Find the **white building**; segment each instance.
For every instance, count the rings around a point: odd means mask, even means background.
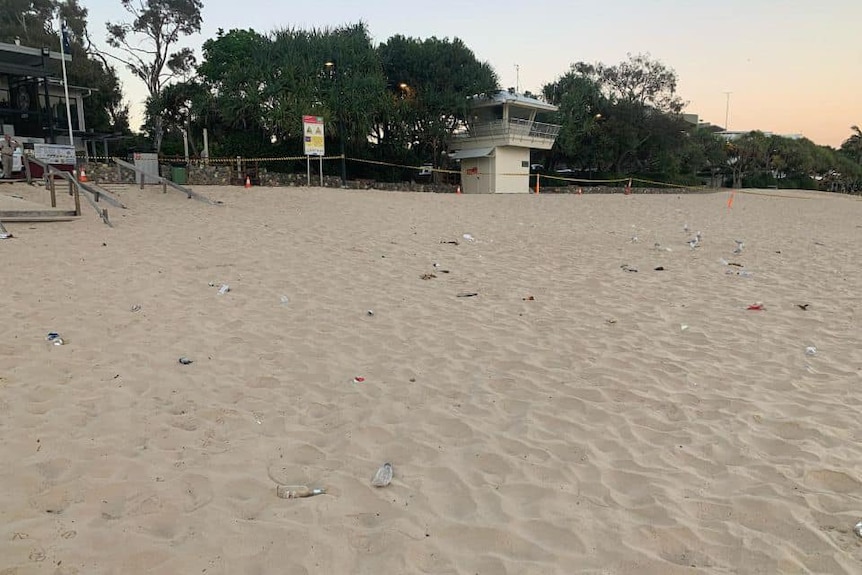
[[[465,132],[456,134],[450,146],[455,152],[450,157],[461,161],[461,185],[464,193],[529,193],[530,149],[551,149],[561,126],[534,121],[538,112],[556,112],[557,107],[532,97],[510,90],[474,97],[471,102],[472,115]]]

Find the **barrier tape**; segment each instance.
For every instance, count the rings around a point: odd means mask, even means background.
[[[347,157],[346,159],[352,161],[363,163],[410,169],[419,171],[424,170],[434,172],[454,174],[461,174],[461,170],[449,170],[441,168],[430,168],[419,166],[412,166],[404,165],[388,162]]]
[[[708,186],[690,186],[657,181],[635,177],[626,177],[610,179],[596,179],[574,178],[549,174],[501,173],[496,176],[536,176],[540,179],[587,184],[614,184],[632,182],[683,189],[706,189]],[[248,158],[243,157],[221,158],[189,158],[191,162],[207,164],[224,165],[234,164],[238,161],[243,163],[254,162],[272,162],[310,160],[314,161],[325,160],[342,160],[342,155],[324,156],[303,156],[254,157]],[[488,172],[469,172],[462,170],[451,170],[442,168],[406,165],[390,162],[349,157],[345,156],[346,160],[366,164],[446,174],[459,174],[463,176],[481,176],[496,175]],[[174,162],[186,161],[185,156],[160,156],[159,161]],[[91,160],[110,160],[114,156],[87,156]]]

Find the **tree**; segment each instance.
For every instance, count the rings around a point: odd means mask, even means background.
[[[609,148],[602,144],[603,129],[610,110],[610,103],[604,96],[595,80],[580,75],[572,70],[552,83],[545,85],[542,90],[545,100],[559,108],[550,120],[562,126],[554,147],[548,155],[547,162],[549,167],[556,165],[563,156],[569,164],[588,171],[600,170],[607,165],[607,155],[602,153]]]
[[[561,110],[559,117],[562,127],[557,149],[570,160],[583,164],[587,159],[577,157],[586,153],[619,174],[635,172],[651,172],[666,175],[674,175],[682,169],[678,156],[685,145],[685,134],[689,128],[679,115],[685,103],[676,95],[677,76],[672,69],[644,55],[629,56],[627,60],[613,66],[580,62],[573,64],[568,73],[556,82],[545,86],[543,90],[546,98],[559,103]],[[595,120],[594,106],[601,109],[601,122],[591,121],[591,115]]]
[[[458,37],[451,40],[433,37],[425,40],[395,35],[378,47],[377,52],[391,93],[402,91],[401,84],[405,85],[401,108],[400,127],[396,128],[397,121],[381,134],[383,139],[395,137],[409,143],[420,161],[430,161],[435,166],[440,164],[441,155],[456,130],[465,126],[469,113],[471,96],[496,92],[499,88],[497,76],[489,64],[479,61],[471,50]],[[402,131],[396,136],[393,131]]]
[[[727,160],[732,176],[732,186],[736,188],[743,187],[743,178],[753,176],[762,172],[767,168],[770,154],[770,145],[769,138],[759,131],[752,131],[727,144]]]
[[[195,63],[192,49],[184,48],[174,50],[181,37],[199,32],[201,28],[201,10],[203,5],[201,0],[138,0],[137,4],[130,0],[121,0],[122,5],[132,18],[131,22],[107,23],[108,45],[122,52],[123,56],[109,55],[127,66],[130,71],[145,84],[150,98],[158,99],[164,86],[172,79],[188,73]],[[160,152],[163,134],[163,122],[161,114],[156,114],[153,120],[153,141],[155,150]],[[133,42],[132,37],[138,37],[141,42]]]
[[[854,125],[850,127],[853,133],[849,138],[842,143],[841,150],[845,155],[855,161],[857,164],[862,165],[862,130],[858,125]]]
[[[720,187],[723,174],[728,167],[727,160],[727,151],[724,143],[709,127],[697,126],[688,133],[685,147],[682,153],[682,172],[691,176],[696,177],[708,173],[710,185],[714,187]]]

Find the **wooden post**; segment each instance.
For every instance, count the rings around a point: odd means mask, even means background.
[[[73,188],[74,186],[72,181],[70,178],[69,183],[69,195],[72,196],[73,194]]]
[[[97,189],[94,193],[93,192],[95,202],[99,202],[101,194]]]
[[[138,172],[138,175],[140,179],[140,189],[143,190],[144,188],[144,180],[145,180],[143,172]]]
[[[49,188],[51,200],[51,208],[57,208],[56,199],[55,182],[48,168],[45,171],[46,180],[46,184]]]
[[[81,216],[81,208],[79,191],[79,187],[76,185],[74,185],[74,194],[75,212],[76,216]],[[70,186],[72,183],[70,180]]]
[[[25,170],[26,178],[28,184],[32,184],[32,178],[30,166],[29,157],[27,154],[22,154],[22,158]]]
[[[167,185],[165,180],[163,179],[162,178],[163,194],[166,194],[167,192]]]

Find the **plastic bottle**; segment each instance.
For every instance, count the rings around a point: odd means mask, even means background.
[[[287,499],[302,498],[325,494],[326,490],[322,488],[317,488],[313,489],[306,486],[300,486],[296,485],[292,486],[288,485],[278,485],[276,489],[276,493],[279,498]]]

